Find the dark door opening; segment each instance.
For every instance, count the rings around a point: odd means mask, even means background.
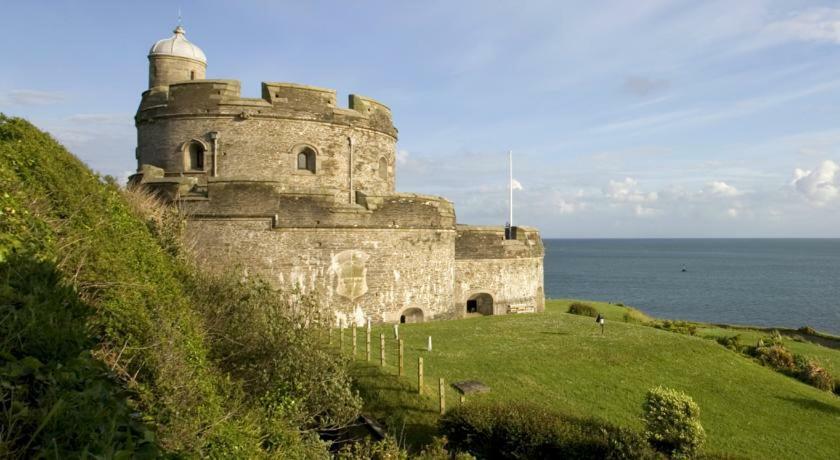
[[[401,315],[400,318],[400,323],[406,323],[406,319],[405,315]]]
[[[478,305],[477,300],[473,299],[467,301],[467,313],[476,313],[478,309]]]
[[[482,315],[490,315],[494,314],[493,297],[486,293],[479,293],[470,297],[467,301],[467,313],[478,313]]]

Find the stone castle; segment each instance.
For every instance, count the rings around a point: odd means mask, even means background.
[[[239,81],[205,78],[207,60],[201,49],[187,39],[180,25],[172,37],[156,42],[149,53],[149,89],[144,92],[136,115],[138,172],[129,179],[134,184],[142,184],[177,203],[187,214],[186,236],[204,267],[239,267],[249,276],[259,276],[277,288],[295,287],[315,294],[345,322],[416,322],[477,314],[490,315],[540,311],[544,308],[542,239],[536,229],[457,225],[453,203],[441,197],[395,192],[397,130],[393,125],[390,108],[365,96],[350,95],[348,108],[338,107],[334,90],[289,83],[263,82],[261,98],[241,98]]]

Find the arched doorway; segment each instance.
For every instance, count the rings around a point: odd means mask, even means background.
[[[487,293],[478,293],[473,295],[467,300],[466,310],[467,314],[476,313],[483,315],[493,315],[493,297]]]
[[[401,313],[400,319],[400,323],[422,323],[424,318],[422,310],[418,308],[408,308]]]

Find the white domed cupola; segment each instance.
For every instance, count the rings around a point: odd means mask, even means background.
[[[206,64],[206,57],[201,49],[185,37],[185,30],[180,25],[175,28],[172,37],[157,41],[152,47],[149,53],[150,56],[155,55],[175,56],[184,58],[193,59]]]
[[[173,32],[173,36],[156,42],[151,48],[148,56],[150,64],[149,71],[149,87],[166,86],[179,81],[204,79],[206,71],[206,56],[200,48],[186,38],[184,29],[179,24]]]

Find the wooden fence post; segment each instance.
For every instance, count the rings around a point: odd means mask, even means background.
[[[330,326],[328,329],[328,345],[332,345],[332,329]]]
[[[444,378],[440,378],[439,381],[439,390],[440,410],[440,414],[443,415],[445,414],[445,391]]]
[[[423,384],[424,376],[423,361],[423,357],[418,357],[418,393],[421,394],[423,393]]]
[[[398,374],[401,378],[404,373],[404,342],[401,338],[398,342]]]
[[[343,322],[340,322],[340,352],[344,353],[343,352],[344,342],[344,327]]]
[[[395,340],[399,340],[399,324],[395,324],[393,325],[394,333],[394,338]]]
[[[380,362],[381,366],[385,367],[385,334],[381,332],[380,337]]]
[[[428,336],[427,351],[431,352],[432,350],[432,336]]]
[[[368,322],[368,327],[366,333],[366,361],[370,362],[371,356],[371,331]]]
[[[355,360],[357,352],[357,328],[356,324],[353,325],[352,334],[352,356],[354,360]]]

